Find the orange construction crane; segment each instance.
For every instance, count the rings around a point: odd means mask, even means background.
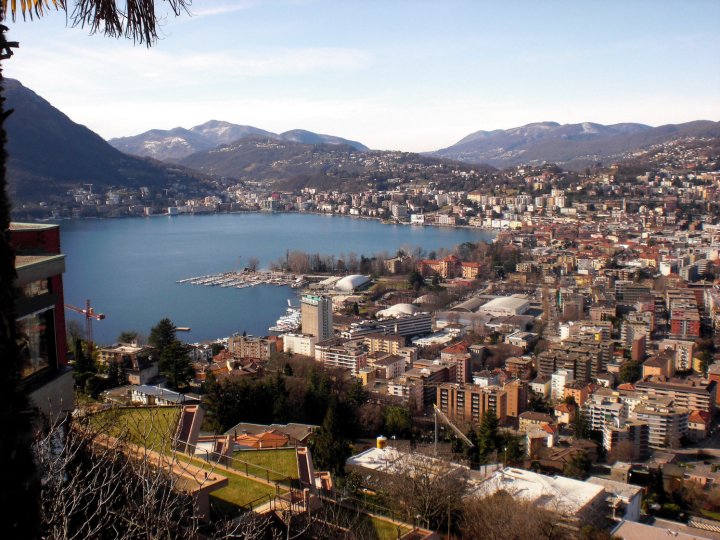
[[[88,343],[88,350],[91,355],[94,343],[93,341],[92,320],[101,320],[105,319],[105,315],[101,313],[96,313],[92,307],[88,298],[85,309],[79,308],[65,303],[65,308],[84,315],[85,321],[86,339]]]

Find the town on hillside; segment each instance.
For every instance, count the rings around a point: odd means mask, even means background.
[[[51,417],[75,409],[68,445],[92,439],[103,457],[111,448],[130,458],[122,465],[141,477],[161,472],[174,491],[192,495],[189,507],[176,500],[177,526],[215,532],[233,522],[255,530],[285,530],[326,538],[331,530],[359,538],[478,538],[491,529],[496,537],[599,538],[654,538],[668,530],[678,537],[719,538],[720,522],[720,435],[717,431],[720,375],[720,178],[715,161],[678,145],[655,152],[656,168],[639,171],[626,164],[571,174],[552,166],[516,168],[466,191],[459,187],[478,172],[457,174],[457,188],[442,189],[432,180],[388,178],[385,185],[350,194],[311,188],[268,192],[258,185],[227,185],[221,195],[174,202],[162,210],[171,213],[247,210],[326,212],[412,224],[479,227],[497,230],[495,241],[450,246],[438,251],[344,257],[288,253],[265,271],[254,268],[208,280],[207,286],[261,278],[299,288],[301,301],[264,336],[237,334],[214,342],[189,344],[169,317],[142,334],[126,331],[113,344],[92,341],[92,323],[103,317],[89,305],[71,308],[85,315],[86,326],[65,323],[62,284],[64,265],[57,225],[15,222],[9,230],[17,256],[17,315],[23,353],[22,379],[36,405]],[[63,211],[79,216],[155,213],[160,207],[143,203],[141,194],[77,190]],[[138,473],[137,455],[146,466]]]

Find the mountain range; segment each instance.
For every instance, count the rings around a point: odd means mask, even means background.
[[[448,148],[426,153],[431,156],[473,163],[484,163],[500,168],[524,164],[555,163],[571,169],[576,169],[599,162],[617,161],[629,157],[633,152],[673,140],[694,137],[720,137],[720,122],[704,121],[695,121],[676,125],[670,124],[657,127],[634,123],[607,125],[587,122],[576,124],[561,124],[554,122],[540,122],[506,130],[478,131],[467,136]]]
[[[170,163],[129,155],[112,146],[86,127],[76,123],[41,97],[15,80],[3,79],[7,107],[14,110],[4,123],[8,138],[7,175],[11,198],[15,200],[49,200],[83,184],[91,183],[99,187],[139,187],[164,188],[179,186],[194,190],[211,175],[258,181],[278,181],[289,189],[306,186],[348,190],[393,178],[423,178],[428,171],[449,171],[464,166],[479,170],[482,163],[500,168],[517,165],[554,162],[572,170],[599,162],[622,161],[649,147],[687,138],[712,138],[712,145],[720,146],[720,122],[702,121],[656,127],[639,124],[618,124],[607,126],[591,123],[561,125],[554,122],[541,122],[507,130],[479,131],[469,135],[451,147],[422,155],[395,151],[370,151],[362,144],[338,137],[297,130],[276,134],[261,129],[213,120],[190,129],[154,130],[138,136],[114,140],[115,145],[128,148],[131,140],[155,156],[174,155]],[[440,172],[439,179],[444,182],[452,181],[452,175]]]
[[[13,110],[4,125],[7,135],[7,174],[10,197],[13,201],[46,199],[55,195],[63,195],[68,189],[85,184],[92,184],[99,187],[120,186],[138,187],[143,186],[163,186],[181,179],[185,185],[199,180],[199,174],[162,163],[127,155],[110,146],[104,139],[86,127],[76,123],[41,97],[15,79],[3,78],[3,85],[7,109]]]
[[[178,127],[169,130],[153,129],[137,135],[111,139],[108,142],[117,149],[128,154],[144,157],[150,157],[165,161],[178,161],[192,154],[205,151],[222,145],[229,144],[249,136],[256,136],[285,141],[306,144],[328,144],[347,145],[357,150],[366,151],[367,147],[358,142],[330,135],[319,134],[299,129],[293,130],[278,134],[251,126],[233,124],[225,121],[212,120],[189,129]]]

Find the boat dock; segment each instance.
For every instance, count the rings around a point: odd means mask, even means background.
[[[303,276],[281,272],[264,271],[258,272],[242,271],[244,272],[227,272],[216,274],[211,274],[186,278],[175,281],[179,284],[185,284],[211,286],[216,286],[226,288],[230,287],[239,289],[261,285],[289,286],[293,288],[299,288],[308,283]]]

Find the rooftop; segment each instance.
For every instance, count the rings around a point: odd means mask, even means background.
[[[26,231],[35,230],[39,231],[59,228],[59,225],[55,224],[39,223],[31,223],[15,222],[11,222],[10,225],[9,230],[13,231],[17,231],[28,230]]]
[[[524,470],[512,468],[505,468],[496,472],[478,486],[478,493],[489,496],[499,491],[505,491],[517,498],[534,503],[538,506],[545,507],[549,510],[565,513],[575,514],[602,494],[605,489],[601,486],[560,476],[548,476]]]
[[[593,476],[588,479],[587,482],[601,486],[609,493],[623,499],[629,499],[640,493],[643,488],[632,484],[623,483],[608,479]]]
[[[613,538],[619,538],[623,540],[654,540],[658,538],[671,538],[675,540],[685,540],[720,539],[720,534],[709,531],[688,527],[679,523],[656,519],[653,525],[644,524],[636,522],[626,521],[622,521],[612,532]]]
[[[16,255],[15,264],[16,269],[24,269],[49,262],[58,261],[64,261],[65,256],[61,254],[57,254],[53,255]]]
[[[480,307],[480,311],[487,310],[506,309],[515,310],[519,310],[526,307],[529,303],[529,300],[525,297],[512,296],[510,297],[501,297],[493,299]]]

